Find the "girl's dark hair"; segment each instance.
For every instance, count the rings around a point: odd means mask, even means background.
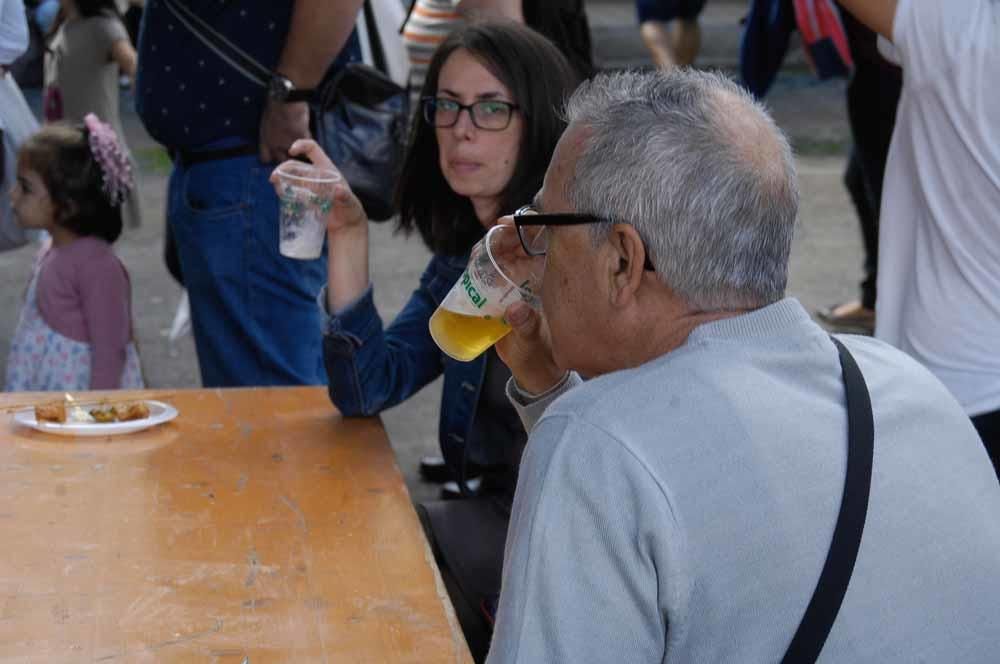
[[[562,105],[579,81],[568,61],[551,42],[531,29],[513,22],[493,21],[471,24],[452,33],[438,48],[430,62],[421,97],[436,96],[440,71],[450,55],[458,49],[465,49],[509,90],[523,119],[523,129],[515,170],[500,198],[500,215],[507,215],[530,201],[541,186],[545,171],[565,124],[560,115]],[[406,232],[417,230],[433,253],[456,256],[466,254],[484,233],[469,199],[453,192],[441,172],[435,129],[423,121],[420,109],[416,109],[408,147],[396,189],[396,203],[400,214],[398,228]]]
[[[103,187],[103,172],[90,149],[88,133],[83,125],[73,126],[59,123],[46,126],[23,142],[18,155],[19,166],[35,171],[43,181],[55,208],[55,223],[81,236],[96,236],[112,244],[120,235],[123,227],[121,206],[112,205]]]

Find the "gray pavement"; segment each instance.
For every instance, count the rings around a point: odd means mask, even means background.
[[[789,293],[811,310],[855,295],[862,257],[857,223],[841,181],[849,138],[844,113],[843,81],[815,82],[804,68],[800,52],[794,49],[767,103],[797,149],[802,195],[801,217],[792,253]],[[164,153],[143,130],[125,96],[123,103],[126,136],[140,163],[145,226],[127,231],[115,247],[131,273],[137,335],[148,384],[155,388],[199,387],[196,357],[190,335],[173,346],[166,339],[182,291],[166,272],[162,259],[163,206],[168,166]],[[434,497],[437,488],[421,483],[416,474],[417,458],[437,451],[437,419],[441,388],[439,380],[403,404],[384,413],[382,417],[414,500]],[[418,239],[394,235],[390,224],[375,226],[372,235],[372,266],[376,302],[384,319],[390,320],[403,305],[430,256]],[[615,68],[650,66],[636,29],[633,2],[623,0],[587,1],[594,39],[596,60],[603,66]],[[739,38],[739,20],[745,9],[744,2],[710,2],[703,17],[703,55],[697,64],[734,72]],[[27,247],[0,255],[0,372],[5,371],[7,352],[35,249]],[[27,92],[37,104],[37,91]]]

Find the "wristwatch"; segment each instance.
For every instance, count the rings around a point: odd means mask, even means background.
[[[287,77],[279,73],[274,73],[268,83],[268,96],[270,100],[281,103],[290,103],[308,101],[312,99],[314,90],[310,89],[297,89],[292,81]]]

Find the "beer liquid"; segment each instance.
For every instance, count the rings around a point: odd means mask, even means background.
[[[439,347],[450,356],[461,361],[471,361],[508,333],[511,328],[499,317],[470,316],[440,308],[432,316],[429,323],[431,335]]]

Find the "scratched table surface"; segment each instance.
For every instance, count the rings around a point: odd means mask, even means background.
[[[379,419],[341,419],[322,388],[269,388],[265,389],[176,391],[164,397],[180,411],[175,421],[140,433],[104,438],[63,438],[23,428],[12,422],[11,407],[39,400],[37,395],[0,393],[0,662],[361,662],[469,662],[469,655]]]

